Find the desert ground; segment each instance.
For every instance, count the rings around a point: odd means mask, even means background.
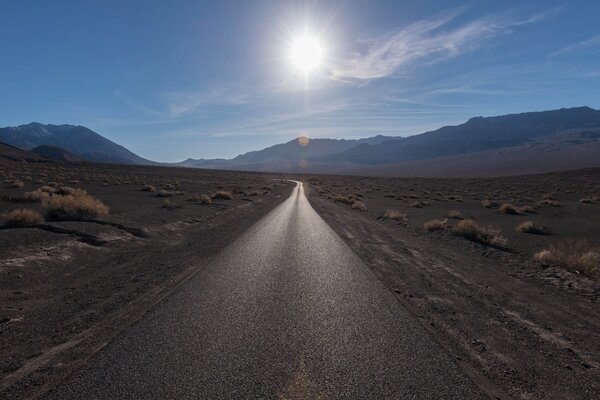
[[[3,398],[30,398],[44,394],[81,367],[122,332],[171,295],[224,248],[290,196],[295,185],[286,179],[302,180],[311,206],[365,263],[470,379],[491,398],[593,398],[600,390],[600,327],[598,249],[600,241],[600,169],[592,169],[550,174],[495,178],[384,178],[312,175],[305,176],[213,171],[179,168],[122,166],[85,163],[28,163],[7,161],[1,164],[0,293],[0,392]]]
[[[41,393],[76,368],[150,308],[173,291],[208,260],[288,196],[293,185],[267,174],[206,171],[190,169],[89,164],[29,163],[7,161],[1,164],[0,212],[3,216],[0,232],[0,391],[2,398],[28,398]],[[13,211],[18,209],[34,210],[35,214]],[[49,204],[48,197],[63,201]]]
[[[600,392],[600,306],[599,261],[600,255],[600,169],[588,169],[561,173],[480,179],[374,178],[330,176],[304,176],[312,206],[396,295],[399,300],[445,348],[471,377],[492,396],[518,398],[596,398]]]

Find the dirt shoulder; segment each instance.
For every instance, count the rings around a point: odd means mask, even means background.
[[[562,398],[593,399],[600,393],[600,306],[600,284],[584,276],[559,268],[543,268],[532,260],[527,248],[538,246],[525,239],[514,248],[499,249],[468,241],[449,232],[425,232],[421,221],[442,217],[441,212],[450,208],[468,209],[469,205],[445,202],[437,208],[418,208],[414,218],[408,205],[404,208],[408,214],[407,220],[395,221],[380,218],[388,207],[401,205],[396,196],[384,195],[411,186],[435,191],[440,183],[424,181],[382,182],[357,178],[320,178],[315,178],[309,201],[315,209],[396,295],[398,299],[447,350],[464,370],[492,397],[539,399]],[[369,211],[358,211],[343,203],[332,201],[330,192],[344,190],[365,193],[362,197]],[[551,222],[556,225],[556,218],[546,213]],[[505,220],[506,216],[493,216],[489,217]],[[369,183],[380,187],[368,189]]]
[[[78,170],[78,182],[69,185],[81,187],[111,206],[111,214],[96,221],[46,221],[50,229],[36,227],[11,229],[0,229],[0,397],[8,399],[36,398],[81,365],[123,330],[173,291],[242,233],[284,200],[289,194],[293,185],[274,181],[274,176],[256,174],[218,173],[188,170],[118,168],[96,166],[89,169],[102,176],[97,179],[89,179]],[[150,180],[158,187],[178,181],[177,193],[169,197],[179,204],[174,208],[161,207],[162,198],[153,193],[138,190],[141,184],[135,181],[115,185],[114,181],[129,181],[140,173],[139,182]],[[41,185],[34,176],[22,189],[3,191],[3,209],[40,206],[20,201],[23,192]],[[230,189],[234,193],[232,200],[215,200],[210,205],[188,200],[192,194],[213,192]],[[43,166],[45,174],[55,175],[48,179],[74,182],[75,176],[67,176],[68,171],[54,166]],[[39,167],[30,165],[21,174],[40,174]],[[113,183],[105,185],[106,178]]]

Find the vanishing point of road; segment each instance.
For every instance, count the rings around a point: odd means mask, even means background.
[[[400,304],[388,289],[314,211],[305,196],[302,184],[298,182],[290,197],[253,226],[170,297],[119,336],[47,397],[53,399],[441,399],[468,399],[484,397],[441,348]]]

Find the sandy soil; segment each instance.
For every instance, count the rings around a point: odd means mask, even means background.
[[[122,330],[176,288],[235,238],[288,196],[293,184],[274,180],[275,175],[225,172],[208,172],[189,169],[81,164],[77,165],[6,163],[0,165],[0,174],[6,179],[17,178],[25,183],[22,188],[3,187],[0,192],[0,214],[15,208],[28,208],[43,211],[41,203],[27,201],[23,194],[55,181],[57,186],[83,188],[110,207],[110,214],[93,221],[45,221],[42,225],[29,228],[0,229],[0,398],[30,398],[42,393],[83,363]],[[220,190],[233,192],[232,200],[214,200],[211,205],[188,200],[194,195],[212,194]],[[172,208],[160,207],[165,199],[155,192],[140,191],[139,187],[151,184],[158,190],[165,187],[174,194],[167,198],[177,205]]]
[[[532,399],[569,398],[588,399],[597,398],[600,391],[600,306],[600,283],[578,272],[558,267],[543,267],[532,258],[534,253],[560,240],[577,237],[600,243],[600,203],[579,203],[581,198],[593,198],[600,194],[600,169],[542,175],[484,179],[433,179],[371,178],[328,176],[302,177],[310,186],[310,200],[314,208],[396,294],[398,299],[432,334],[491,397]],[[462,216],[496,228],[508,240],[506,245],[499,248],[470,241],[451,232],[460,219],[448,219],[448,227],[442,231],[428,232],[422,227],[425,221],[445,218],[450,210],[459,210]],[[515,227],[527,219],[546,225],[548,235],[539,235],[516,232]],[[502,203],[535,206],[534,213],[504,214],[497,210]],[[352,209],[350,205],[334,200],[340,194],[353,197],[366,205],[366,210]],[[382,217],[389,208],[406,214],[406,220],[392,220]],[[544,197],[560,202],[560,206],[538,205]],[[491,208],[482,207],[481,201],[487,198],[498,204]]]

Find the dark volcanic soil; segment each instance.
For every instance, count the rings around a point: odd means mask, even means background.
[[[47,221],[42,225],[31,228],[0,229],[0,398],[30,398],[46,390],[101,348],[113,337],[173,290],[236,237],[288,196],[293,185],[276,180],[274,175],[150,167],[134,167],[91,164],[46,164],[0,163],[0,174],[8,181],[0,191],[0,214],[16,208],[28,208],[43,211],[41,203],[27,201],[23,194],[55,181],[56,187],[65,186],[84,189],[110,207],[110,214],[95,221]],[[232,200],[214,200],[211,205],[189,200],[193,195],[212,194],[220,190],[233,192]],[[157,191],[165,187],[171,194],[168,199],[175,204],[169,208],[160,207],[166,198],[138,189],[146,185],[154,185]],[[24,183],[23,188],[9,188],[13,177]]]
[[[533,254],[553,243],[569,238],[585,238],[600,245],[600,169],[542,175],[483,179],[436,179],[366,178],[333,176],[304,178],[310,185],[310,201],[314,208],[396,294],[402,303],[458,361],[480,386],[492,396],[531,399],[597,399],[600,392],[600,283],[582,274],[559,267],[544,268],[533,259]],[[473,242],[453,234],[452,229],[460,220],[449,218],[446,230],[428,232],[422,227],[425,221],[445,218],[450,210],[459,210],[464,217],[495,228],[509,241],[502,249]],[[515,227],[526,219],[548,226],[547,236],[516,232]],[[533,206],[535,211],[514,215],[501,213],[498,206],[504,203]],[[337,200],[349,195],[363,202],[368,209],[361,211]],[[388,208],[407,214],[405,220],[393,220],[382,218]],[[492,208],[484,208],[480,202],[487,198],[497,202]],[[537,203],[545,197],[555,199],[554,206]],[[580,203],[581,198],[597,199],[590,203]]]

